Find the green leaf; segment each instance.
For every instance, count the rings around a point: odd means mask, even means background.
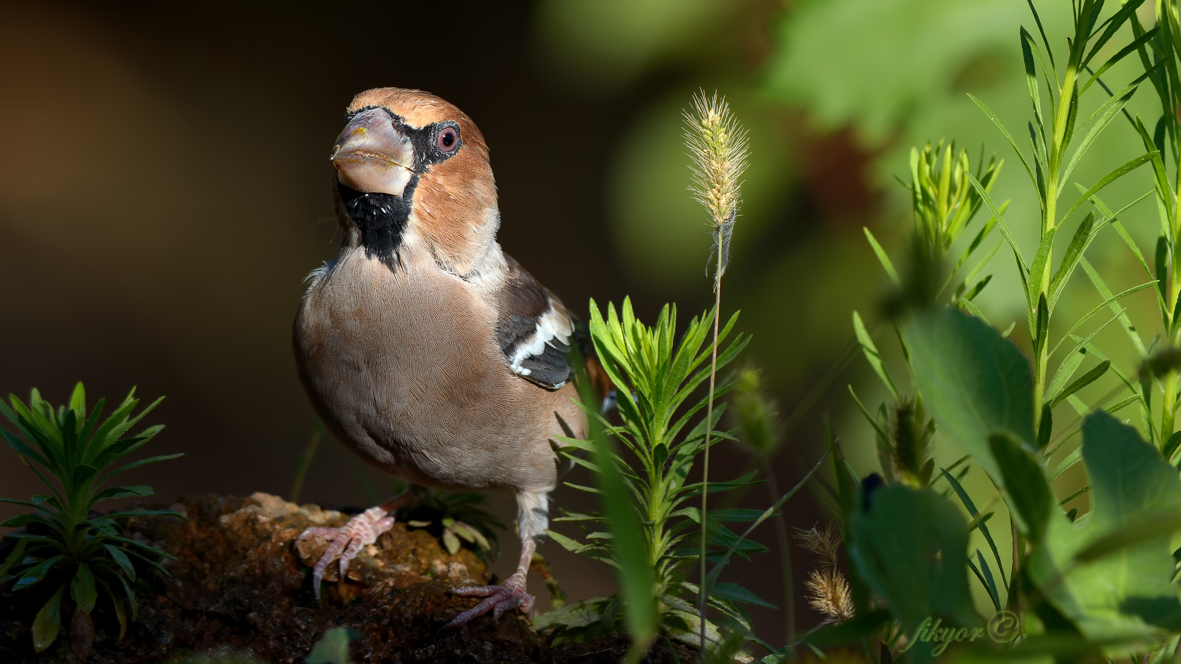
[[[1035,544],[1042,542],[1055,501],[1053,493],[1036,458],[1018,441],[1006,434],[996,434],[989,439],[990,446],[1001,470],[1006,499],[1021,531]]]
[[[994,558],[1002,575],[1002,580],[1006,588],[1010,585],[1004,575],[1004,567],[1000,557],[998,548],[985,522],[972,500],[960,483],[945,469],[941,469],[941,473],[961,501],[976,525],[980,528],[981,532],[990,548]]]
[[[71,585],[71,596],[79,609],[86,613],[91,613],[97,600],[97,593],[94,577],[87,563],[78,563]]]
[[[29,587],[44,579],[53,567],[65,559],[65,555],[56,555],[45,560],[33,567],[25,571],[17,581],[12,586],[13,590],[21,590]]]
[[[1028,284],[1027,302],[1030,310],[1037,310],[1038,300],[1042,294],[1043,282],[1043,275],[1047,274],[1050,268],[1047,263],[1052,253],[1056,229],[1050,228],[1042,237],[1035,255],[1033,263],[1030,267],[1030,276]]]
[[[1093,238],[1092,233],[1094,227],[1095,217],[1094,213],[1090,213],[1083,220],[1072,237],[1060,264],[1051,281],[1050,290],[1049,307],[1053,308],[1070,278],[1080,259]]]
[[[336,627],[326,630],[321,638],[313,647],[305,661],[308,664],[353,664],[349,654],[349,646],[350,642],[359,638],[359,633],[347,627]]]
[[[1031,579],[1058,611],[1071,620],[1088,640],[1147,637],[1163,629],[1174,631],[1181,629],[1181,603],[1170,583],[1175,569],[1169,535],[1161,531],[1135,534],[1133,530],[1153,520],[1165,522],[1181,517],[1181,480],[1172,466],[1133,430],[1102,411],[1090,415],[1083,424],[1083,455],[1090,480],[1093,510],[1085,524],[1074,525],[1059,512],[1052,513],[1043,545],[1035,548],[1029,565]],[[1102,556],[1094,555],[1096,545],[1100,545]]]
[[[6,560],[0,566],[0,578],[2,578],[16,565],[17,561],[21,560],[25,549],[28,543],[27,539],[20,539],[9,554]]]
[[[1032,382],[1028,363],[1013,343],[1004,339],[997,331],[981,321],[956,310],[945,310],[918,317],[904,329],[903,334],[910,352],[910,361],[916,387],[926,406],[942,429],[959,443],[993,479],[999,483],[1000,473],[989,447],[989,436],[998,431],[1008,431],[1029,447],[1034,443]]]
[[[104,547],[118,566],[128,578],[129,580],[134,581],[136,577],[134,567],[128,556],[121,548],[108,544],[103,544]]]
[[[102,500],[126,497],[149,497],[155,495],[153,490],[150,486],[142,485],[137,486],[111,487],[98,492],[91,500],[92,503],[96,503]]]
[[[118,597],[108,588],[108,595],[111,600],[115,610],[117,619],[120,627],[118,640],[120,641],[124,638],[128,624],[129,624],[126,605],[123,600]]]
[[[1104,102],[1084,124],[1084,127],[1094,121],[1095,123],[1074,152],[1071,159],[1061,177],[1058,195],[1064,190],[1067,182],[1076,165],[1098,136],[1123,109],[1126,104],[1136,92],[1141,78]]]
[[[969,180],[989,209],[994,218],[998,220],[999,227],[1001,234],[1012,250],[1017,260],[1019,269],[1022,273],[1024,281],[1024,274],[1028,270],[1028,266],[1022,255],[1018,244],[1012,235],[1000,211],[992,200],[984,186],[970,173],[965,173]]]
[[[1034,174],[1028,163],[1010,133],[993,111],[978,98],[969,93],[968,96],[991,120],[1002,133],[1012,147],[1028,174],[1032,183],[1038,188],[1041,198],[1045,199],[1045,193],[1041,181]]]
[[[443,543],[445,548],[449,554],[454,555],[459,551],[461,544],[458,537],[453,531],[448,529],[443,532],[442,537]]]
[[[1047,402],[1049,407],[1053,408],[1066,398],[1090,384],[1104,375],[1111,365],[1109,360],[1104,360],[1064,388],[1061,393],[1055,395]]]
[[[1039,89],[1039,85],[1036,63],[1034,62],[1033,51],[1036,47],[1033,43],[1031,35],[1022,27],[1020,31],[1021,46],[1026,75],[1027,84],[1034,111],[1035,120],[1044,137],[1044,125]]]
[[[886,273],[896,287],[901,288],[902,284],[901,280],[893,264],[889,257],[868,228],[867,226],[863,230],[874,252]]]
[[[1061,218],[1065,219],[1088,199],[1116,180],[1142,165],[1151,161],[1158,154],[1155,151],[1135,158],[1114,169],[1102,178],[1081,196]]]
[[[713,594],[724,599],[736,602],[758,605],[772,609],[777,609],[774,605],[760,598],[748,589],[733,583],[715,583],[712,587]]]
[[[892,485],[875,490],[869,497],[869,508],[855,513],[848,522],[848,553],[857,575],[877,593],[901,623],[904,632],[913,634],[925,619],[938,617],[961,627],[972,627],[980,625],[971,601],[966,575],[968,534],[963,519],[954,507],[931,489],[914,490],[903,485]]]
[[[61,623],[61,600],[67,584],[63,583],[37,614],[34,621],[32,633],[34,648],[36,652],[42,652],[52,644],[60,631]]]
[[[615,558],[619,565],[618,571],[620,588],[627,607],[625,612],[629,633],[637,640],[645,640],[656,633],[658,619],[655,600],[651,592],[653,581],[653,571],[645,555],[647,548],[636,514],[629,501],[623,478],[617,467],[617,455],[606,436],[595,436],[595,460],[600,469],[599,484],[602,489],[603,512],[607,515],[615,541],[613,548]]]
[[[987,562],[978,548],[976,551],[977,558],[985,588],[987,591],[996,611],[1001,611],[1001,606],[999,593],[993,576]],[[998,561],[998,568],[1003,572],[1003,567]]]
[[[857,311],[853,311],[853,324],[856,337],[866,358],[876,373],[897,400],[899,394],[894,383],[885,368],[878,350],[862,321]]]

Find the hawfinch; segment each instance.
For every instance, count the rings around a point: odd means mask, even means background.
[[[577,405],[570,346],[577,343],[575,323],[561,302],[501,249],[495,239],[500,217],[488,146],[472,119],[450,103],[422,91],[383,87],[358,94],[347,109],[347,123],[333,147],[336,212],[343,235],[338,257],[313,272],[294,323],[294,350],[302,382],[327,429],[366,461],[413,485],[451,489],[511,491],[516,496],[522,549],[518,569],[502,585],[457,588],[455,594],[487,598],[448,625],[460,625],[491,610],[496,618],[513,607],[529,613],[534,600],[526,591],[526,576],[534,550],[547,529],[548,493],[555,488],[561,465],[554,450],[556,435],[587,436],[587,418]],[[395,510],[411,501],[405,493],[354,517],[342,528],[309,528],[299,538],[328,537],[332,541],[313,571],[316,596],[327,566],[338,558],[342,574],[356,553],[392,527]]]

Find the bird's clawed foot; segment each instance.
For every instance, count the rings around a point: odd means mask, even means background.
[[[532,611],[534,598],[526,592],[526,577],[521,570],[506,579],[502,585],[474,586],[451,589],[452,594],[469,597],[483,597],[487,598],[475,607],[457,615],[445,628],[450,628],[460,626],[491,610],[495,620],[499,620],[500,616],[505,612],[518,607],[527,615]]]
[[[373,507],[360,514],[353,517],[341,528],[319,527],[310,527],[301,534],[297,542],[314,537],[323,537],[330,538],[331,542],[314,568],[313,577],[315,597],[320,598],[320,586],[329,565],[339,557],[340,575],[343,579],[349,564],[364,546],[375,543],[378,537],[392,528],[395,518],[382,507]]]

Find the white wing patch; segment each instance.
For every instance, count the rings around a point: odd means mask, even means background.
[[[510,359],[510,366],[515,373],[522,376],[528,376],[533,372],[522,365],[529,358],[541,356],[545,351],[547,345],[557,347],[558,343],[568,347],[573,330],[570,320],[567,315],[554,309],[552,303],[547,311],[539,318],[533,334],[520,343]]]

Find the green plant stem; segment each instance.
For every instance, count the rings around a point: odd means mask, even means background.
[[[1181,155],[1178,155],[1177,174],[1178,194],[1174,201],[1174,217],[1171,221],[1172,241],[1169,243],[1172,249],[1172,267],[1168,285],[1165,316],[1164,322],[1171,345],[1175,347],[1181,344],[1181,328],[1174,316],[1181,291],[1181,258],[1177,249],[1177,242],[1181,233]],[[1164,378],[1160,438],[1159,443],[1162,449],[1174,431],[1176,406],[1178,394],[1178,373],[1170,370]],[[1160,280],[1164,275],[1156,275]]]
[[[297,503],[307,474],[321,438],[325,430],[323,421],[317,418],[315,427],[310,437],[307,447],[300,457],[290,492],[289,502]]]
[[[707,527],[708,519],[707,512],[709,461],[713,421],[712,417],[716,380],[721,293],[721,282],[724,244],[719,236],[717,243],[718,250],[717,259],[717,270],[714,287],[715,299],[709,392],[705,425],[702,490],[700,550],[700,594],[699,601],[701,660],[703,664],[706,660],[707,651],[706,644],[706,605],[709,590],[707,580]]]
[[[1021,537],[1015,521],[1011,518],[1012,545],[1013,553],[1013,560],[1010,577],[1010,583],[1008,603],[1011,610],[1020,618],[1022,610],[1022,605],[1020,593],[1020,563],[1022,546],[1021,541]]]
[[[793,644],[795,640],[794,622],[793,574],[790,547],[785,518],[780,510],[775,516],[778,543],[781,553],[780,558],[783,589],[783,609],[786,631],[786,643]],[[769,459],[765,459],[763,465],[764,474],[767,478],[767,489],[772,504],[778,500],[780,494],[775,474]]]

